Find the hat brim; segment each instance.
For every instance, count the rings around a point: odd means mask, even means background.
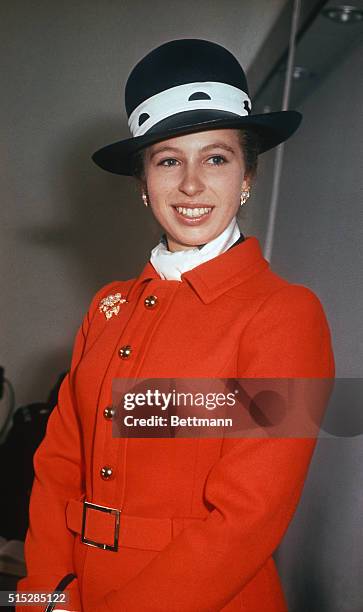
[[[118,141],[103,147],[95,152],[92,156],[92,160],[101,168],[112,173],[129,176],[134,175],[133,157],[136,152],[148,146],[169,138],[186,134],[215,129],[232,128],[249,128],[259,135],[259,154],[267,151],[288,139],[298,128],[302,119],[301,113],[294,111],[281,111],[270,113],[242,116],[223,111],[205,110],[197,110],[180,113],[164,120],[155,125],[144,135]]]

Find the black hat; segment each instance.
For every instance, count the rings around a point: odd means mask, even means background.
[[[180,39],[167,42],[153,50],[137,63],[129,75],[125,90],[125,104],[132,137],[111,144],[100,149],[93,154],[92,158],[97,165],[106,170],[118,174],[133,175],[133,154],[144,147],[174,136],[218,128],[250,128],[259,135],[259,153],[263,153],[289,138],[299,126],[302,116],[297,111],[283,111],[253,115],[245,73],[238,61],[229,51],[219,44],[199,39]]]

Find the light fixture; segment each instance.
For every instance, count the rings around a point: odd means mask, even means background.
[[[302,66],[294,66],[292,74],[292,78],[295,80],[301,80],[310,78],[316,75],[313,72],[306,68]]]
[[[337,6],[326,7],[322,10],[322,14],[326,17],[340,24],[350,24],[359,22],[363,20],[363,10],[351,5],[341,5]]]
[[[295,80],[303,80],[311,78],[317,76],[314,72],[303,66],[296,65],[293,67],[292,74],[292,78]],[[285,65],[280,68],[279,67],[278,73],[283,77],[286,73],[286,67]]]

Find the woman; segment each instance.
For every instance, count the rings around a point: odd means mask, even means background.
[[[34,457],[35,477],[30,506],[30,527],[26,542],[27,577],[19,582],[19,590],[52,590],[64,576],[75,574],[65,590],[70,601],[56,608],[87,612],[140,611],[209,612],[213,611],[280,612],[288,609],[272,556],[280,542],[296,509],[314,448],[313,438],[231,437],[169,437],[162,433],[152,439],[112,435],[113,406],[112,379],[143,379],[326,378],[335,376],[329,327],[320,301],[309,288],[289,283],[271,270],[255,237],[243,237],[235,220],[239,208],[249,197],[258,155],[290,137],[300,124],[300,114],[290,111],[253,116],[244,72],[235,58],[224,48],[208,41],[188,39],[169,42],[152,51],[135,66],[126,85],[126,108],[133,137],[105,147],[92,156],[96,164],[111,172],[139,177],[143,199],[165,231],[138,278],[112,282],[96,293],[76,337],[70,372],[60,390],[58,404],[49,420],[46,436]]]

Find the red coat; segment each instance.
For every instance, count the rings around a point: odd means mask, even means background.
[[[76,337],[70,374],[61,387],[58,404],[50,416],[46,436],[34,457],[35,476],[30,505],[30,527],[26,541],[27,577],[19,582],[18,590],[52,590],[64,575],[72,571],[78,576],[67,589],[73,600],[64,608],[89,612],[218,612],[283,612],[287,607],[272,554],[279,545],[296,509],[315,445],[313,438],[187,439],[129,439],[112,437],[112,421],[103,410],[112,403],[112,382],[113,378],[221,377],[334,377],[334,362],[328,325],[321,303],[311,289],[289,283],[271,270],[255,237],[248,237],[245,241],[183,275],[182,282],[161,280],[149,261],[137,279],[109,283],[96,294]],[[96,504],[121,509],[118,552],[92,547],[80,542],[83,497]],[[91,508],[87,516],[86,538],[111,543],[114,517]],[[118,292],[128,300],[109,320],[99,308],[101,298]],[[114,470],[107,481],[99,473],[105,465]],[[120,357],[120,347],[132,347],[125,359]],[[153,307],[144,299],[151,295],[158,297]]]

